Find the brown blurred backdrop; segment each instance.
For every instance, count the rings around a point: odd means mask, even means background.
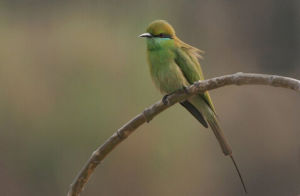
[[[300,2],[296,0],[227,1],[223,0],[179,1],[140,1],[136,0],[120,1],[98,1],[0,0],[0,196],[41,196],[66,195],[70,183],[96,147],[102,144],[118,127],[162,97],[152,84],[146,62],[145,41],[136,37],[144,32],[148,23],[155,19],[166,19],[176,28],[177,34],[182,40],[206,51],[205,58],[201,63],[207,78],[237,72],[252,72],[284,75],[300,79]],[[229,158],[224,157],[211,131],[206,130],[182,108],[176,105],[156,118],[149,124],[143,126],[110,154],[94,174],[82,195],[174,196],[219,195],[233,196],[243,195],[242,187]],[[211,92],[225,133],[229,139],[251,195],[294,196],[300,194],[300,95],[294,91],[260,86],[224,87]]]

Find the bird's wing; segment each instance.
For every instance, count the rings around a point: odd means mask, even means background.
[[[182,45],[182,43],[181,42],[181,47],[178,47],[175,52],[176,54],[175,61],[176,63],[180,68],[185,77],[190,84],[192,84],[197,81],[200,80],[204,80],[204,78],[203,73],[197,58],[196,52],[202,52],[196,48],[195,48],[184,43],[186,45]],[[210,93],[206,92],[200,95],[203,97],[206,102],[215,113],[215,109],[209,94]]]
[[[191,84],[199,80],[204,80],[203,74],[199,63],[197,58],[201,51],[183,42],[178,39],[177,42],[178,46],[176,50],[176,54],[175,63],[179,66],[187,81]],[[216,115],[214,107],[208,92],[206,92],[200,95],[204,99],[196,99],[196,101],[205,101],[209,106],[208,110],[203,110],[204,114],[203,114],[206,118],[207,122],[210,126],[214,133],[222,149],[224,154],[230,156],[233,162],[245,191],[247,193],[246,187],[238,167],[233,157],[231,148],[227,142],[223,133],[220,127],[216,118]]]

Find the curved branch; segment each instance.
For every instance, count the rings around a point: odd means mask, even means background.
[[[300,92],[300,81],[295,79],[281,76],[260,74],[246,73],[240,73],[242,72],[234,74],[217,77],[210,79],[196,82],[192,85],[188,87],[184,90],[179,90],[171,94],[167,99],[167,105],[164,105],[161,100],[157,102],[148,108],[128,122],[119,129],[99,147],[94,151],[89,159],[82,169],[76,177],[70,187],[68,194],[68,196],[78,196],[81,192],[88,181],[91,175],[95,169],[101,162],[115,147],[129,136],[133,132],[140,126],[146,122],[149,122],[157,115],[174,104],[184,100],[193,95],[201,93],[210,90],[229,85],[269,85],[269,86],[286,88],[294,90]]]

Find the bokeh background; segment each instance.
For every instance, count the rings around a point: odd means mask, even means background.
[[[284,75],[300,79],[300,2],[296,0],[227,1],[223,0],[179,1],[138,0],[118,1],[114,0],[106,1],[0,0],[0,196],[41,196],[66,195],[70,184],[92,152],[128,120],[162,97],[152,84],[146,63],[145,40],[136,37],[145,31],[146,26],[154,19],[166,19],[175,27],[178,36],[186,42],[206,51],[205,58],[201,63],[207,78],[238,72],[251,72]],[[243,190],[230,159],[223,155],[211,131],[205,129],[182,108],[176,105],[155,118],[152,122],[141,127],[109,155],[94,174],[82,195],[116,195],[144,196],[219,195],[234,196],[243,195]],[[232,146],[249,190],[249,195],[295,196],[300,194],[300,94],[290,90],[259,86],[224,87],[211,92],[224,130]]]

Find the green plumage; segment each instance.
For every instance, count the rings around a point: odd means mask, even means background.
[[[168,94],[182,88],[190,85],[199,80],[204,80],[203,73],[197,58],[201,58],[202,51],[183,42],[175,34],[175,32],[171,25],[165,21],[161,20],[157,20],[150,24],[147,29],[147,32],[139,36],[147,38],[147,50],[148,62],[152,78],[155,85],[163,94]],[[245,190],[246,191],[242,178],[232,155],[232,151],[226,140],[217,120],[216,112],[208,92],[194,96],[181,103],[202,125],[206,127],[209,125],[216,137],[224,154],[230,156],[237,170]]]
[[[156,21],[148,26],[148,33],[153,33],[154,37],[150,39],[147,39],[147,50],[150,72],[153,80],[157,88],[164,94],[168,94],[174,92],[174,91],[190,85],[196,81],[204,79],[202,71],[199,63],[197,57],[199,57],[202,51],[184,43],[176,37],[175,32],[171,26],[164,21]],[[216,136],[225,155],[230,155],[232,151],[230,147],[226,141],[218,123],[214,107],[208,92],[193,97],[188,100],[198,111],[203,116],[210,126]],[[160,34],[165,35],[170,35],[170,37],[160,37]]]

